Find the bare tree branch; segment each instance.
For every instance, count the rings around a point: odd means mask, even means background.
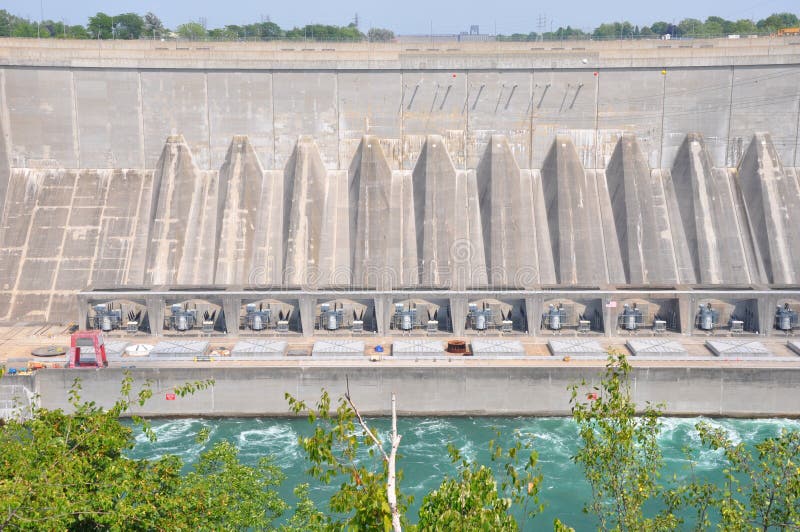
[[[378,448],[387,465],[387,501],[389,505],[392,517],[392,528],[394,532],[402,532],[402,529],[396,491],[396,457],[401,438],[397,431],[396,398],[393,392],[391,396],[392,427],[391,432],[391,449],[388,455],[383,448],[382,444],[363,419],[358,409],[352,400],[349,388],[349,377],[346,376],[346,389],[345,398],[355,414],[362,428]]]
[[[363,429],[378,448],[380,451],[384,459],[388,463],[389,461],[389,457],[384,450],[379,439],[375,435],[363,419],[359,411],[351,399],[349,388],[349,378],[346,376],[346,389],[345,398],[356,415],[359,422]]]

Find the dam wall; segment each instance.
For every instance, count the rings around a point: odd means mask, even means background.
[[[147,380],[152,381],[153,397],[142,407],[135,406],[133,412],[150,416],[286,416],[290,414],[284,394],[289,393],[313,405],[324,387],[335,400],[345,393],[348,380],[353,399],[364,414],[384,415],[390,412],[390,395],[396,392],[398,412],[404,415],[570,415],[570,386],[585,380],[589,386],[599,384],[602,367],[568,367],[387,367],[363,366],[359,367],[330,367],[316,366],[294,367],[136,368],[130,369],[108,368],[101,371],[71,370],[38,370],[34,376],[39,405],[46,408],[69,408],[68,393],[76,377],[80,377],[82,399],[96,401],[98,405],[108,407],[117,399],[124,373],[128,371],[134,380],[134,392]],[[800,411],[800,399],[795,392],[800,382],[800,370],[793,368],[694,367],[690,368],[649,367],[633,369],[631,376],[633,399],[641,407],[647,402],[664,403],[667,415],[692,415],[762,417],[796,417]],[[191,381],[214,379],[212,388],[175,400],[166,399],[175,387]]]
[[[0,42],[0,63],[4,97],[3,116],[12,167],[155,169],[168,136],[182,134],[200,170],[220,171],[234,135],[247,135],[263,168],[285,168],[301,135],[313,136],[326,170],[347,169],[364,135],[377,136],[392,170],[413,170],[428,134],[442,135],[457,170],[476,169],[492,134],[504,134],[520,168],[541,168],[556,134],[562,131],[573,139],[582,164],[589,169],[606,168],[623,131],[640,138],[647,161],[654,168],[670,168],[688,132],[704,136],[714,167],[736,167],[754,132],[770,132],[783,165],[797,167],[798,42],[796,38],[731,40],[551,43],[465,43],[414,48],[398,44],[250,43],[195,43],[51,41],[4,39]]]
[[[76,316],[75,293],[86,288],[216,286],[391,289],[425,287],[461,289],[605,286],[660,286],[791,287],[800,284],[800,235],[791,213],[800,212],[800,39],[757,39],[624,42],[403,44],[112,42],[0,40],[0,321],[66,321]]]

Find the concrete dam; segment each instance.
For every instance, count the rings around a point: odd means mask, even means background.
[[[221,326],[230,332],[248,302],[271,298],[297,306],[303,333],[313,329],[321,301],[343,297],[367,301],[379,333],[388,327],[397,301],[422,297],[447,308],[456,334],[475,297],[508,298],[523,331],[536,332],[539,309],[558,296],[594,310],[607,325],[619,311],[608,302],[626,297],[676,309],[678,331],[690,331],[696,305],[707,301],[753,317],[750,330],[768,332],[776,304],[800,305],[800,38],[753,39],[621,42],[374,44],[287,43],[219,43],[1,40],[0,45],[0,321],[61,322],[86,319],[92,304],[121,298],[148,309],[152,332],[158,332],[170,304],[194,298],[212,302],[227,315]]]

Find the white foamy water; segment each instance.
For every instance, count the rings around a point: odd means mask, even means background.
[[[400,418],[397,427],[403,436],[398,464],[405,474],[400,486],[403,492],[416,498],[409,513],[413,522],[424,495],[437,487],[444,477],[458,474],[456,466],[450,462],[446,449],[448,444],[454,445],[466,459],[489,464],[489,442],[493,440],[506,449],[517,440],[530,445],[539,454],[539,466],[544,476],[540,498],[546,505],[545,512],[525,529],[549,528],[555,516],[579,530],[596,527],[593,521],[580,510],[590,494],[581,469],[571,461],[579,442],[578,429],[571,419],[564,418]],[[293,486],[302,482],[311,482],[311,496],[323,507],[333,488],[309,479],[305,473],[308,466],[298,442],[299,437],[311,434],[312,430],[306,419],[180,419],[176,420],[157,420],[153,424],[158,440],[150,443],[143,434],[137,434],[133,456],[157,458],[167,454],[176,454],[189,464],[197,460],[201,452],[220,440],[230,441],[237,447],[244,462],[254,464],[262,457],[271,456],[287,477],[280,491],[289,500]],[[734,443],[751,444],[777,434],[783,429],[800,430],[800,421],[783,419],[758,419],[662,418],[659,440],[664,456],[662,478],[666,482],[674,476],[685,478],[690,472],[686,448],[692,448],[691,460],[695,462],[695,472],[713,478],[719,476],[723,461],[722,453],[702,447],[695,425],[702,421],[723,429]],[[388,419],[368,420],[388,447]],[[210,432],[209,440],[198,444],[194,438],[202,428]],[[368,460],[366,449],[361,449],[359,460]]]

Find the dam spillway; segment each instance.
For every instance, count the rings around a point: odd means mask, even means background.
[[[0,43],[0,191],[3,198],[0,238],[0,321],[59,322],[75,318],[78,292],[97,289],[224,287],[314,291],[493,290],[689,288],[791,290],[800,285],[800,175],[800,41],[796,38],[734,40],[550,43],[439,43],[429,46],[401,44],[108,42],[4,40]]]

